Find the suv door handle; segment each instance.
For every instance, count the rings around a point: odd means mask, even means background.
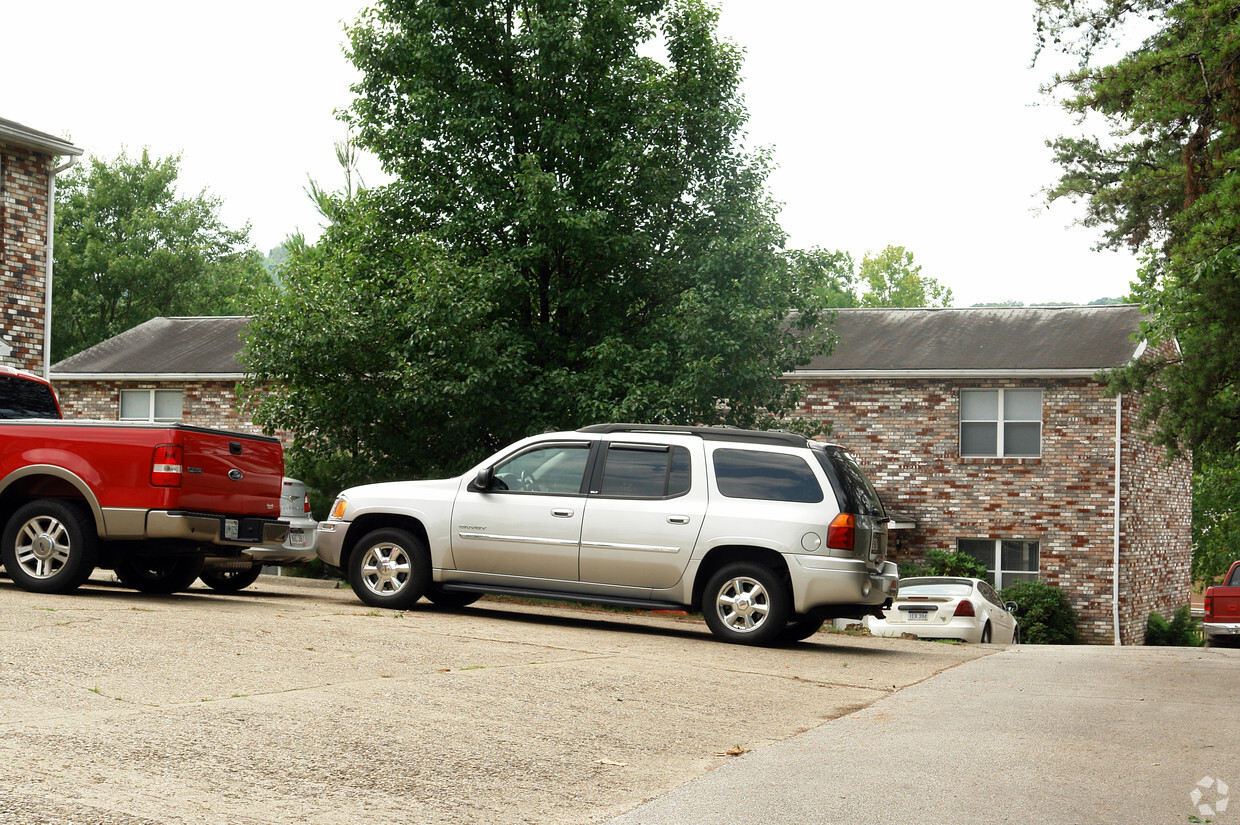
[[[575,515],[573,509],[562,508],[552,509],[551,513],[554,517],[561,518],[571,518]]]
[[[667,521],[672,524],[690,524],[690,517],[682,515],[673,515],[667,517]]]

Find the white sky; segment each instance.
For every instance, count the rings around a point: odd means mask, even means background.
[[[744,86],[751,144],[773,147],[778,168],[769,182],[792,246],[850,250],[856,258],[894,243],[910,249],[927,274],[954,290],[956,306],[1005,300],[1086,302],[1126,294],[1137,264],[1129,254],[1092,252],[1098,233],[1072,224],[1079,209],[1063,202],[1048,210],[1038,193],[1058,177],[1044,140],[1072,129],[1071,121],[1037,92],[1056,64],[1051,59],[1029,68],[1034,46],[1032,0],[889,0],[878,4],[839,0],[721,0],[720,32],[747,50]],[[319,219],[304,192],[308,175],[333,188],[343,183],[332,145],[346,134],[333,111],[348,107],[355,72],[342,55],[343,21],[353,21],[367,0],[310,0],[297,4],[267,0],[220,0],[206,5],[154,0],[62,0],[52,6],[3,0],[4,64],[10,73],[0,98],[0,116],[70,140],[91,155],[112,159],[124,147],[134,156],[147,147],[155,157],[180,153],[182,192],[208,191],[223,200],[222,218],[233,228],[250,222],[255,246],[266,252],[297,227],[311,238],[319,233]],[[376,165],[362,166],[368,182],[380,181]]]

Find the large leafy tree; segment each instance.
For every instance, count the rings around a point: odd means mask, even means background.
[[[951,290],[945,287],[932,277],[921,275],[922,266],[915,263],[913,253],[900,246],[889,245],[881,253],[865,255],[859,268],[858,277],[865,290],[861,297],[861,307],[950,307],[953,298]]]
[[[1231,454],[1240,446],[1240,332],[1240,295],[1236,246],[1240,239],[1240,61],[1240,2],[1213,0],[1037,0],[1040,48],[1058,48],[1078,59],[1077,69],[1058,76],[1048,89],[1063,92],[1063,105],[1086,125],[1106,125],[1106,135],[1063,136],[1050,144],[1064,172],[1048,196],[1081,200],[1086,207],[1085,224],[1101,227],[1105,247],[1128,247],[1144,255],[1135,294],[1149,312],[1144,331],[1154,343],[1177,341],[1183,354],[1168,345],[1162,358],[1147,359],[1115,375],[1115,389],[1147,391],[1144,413],[1157,441],[1174,454],[1184,447]],[[1119,44],[1130,48],[1112,63],[1096,66],[1095,55]],[[1142,40],[1133,43],[1129,25],[1135,22],[1154,29]]]
[[[213,315],[245,312],[255,289],[269,280],[262,267],[262,256],[248,242],[248,229],[230,230],[218,218],[219,201],[206,193],[184,198],[176,192],[179,158],[152,159],[145,150],[139,158],[130,158],[123,152],[111,162],[93,157],[63,178],[57,190],[52,329],[52,360],[60,360],[159,315]]]
[[[609,420],[761,426],[790,409],[797,390],[779,375],[826,348],[815,297],[781,252],[784,237],[765,189],[769,158],[739,148],[745,113],[738,93],[741,53],[715,35],[716,13],[698,0],[383,0],[350,30],[351,58],[363,74],[347,118],[359,144],[378,155],[392,183],[335,201],[332,226],[315,248],[301,247],[281,271],[286,292],[270,295],[253,326],[246,354],[255,380],[275,386],[258,411],[260,421],[300,433],[294,455],[325,460],[341,453],[356,456],[371,474],[410,475],[459,469],[491,448],[532,432]],[[312,321],[292,309],[314,306]]]

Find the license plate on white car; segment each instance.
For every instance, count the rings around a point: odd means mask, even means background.
[[[300,548],[306,547],[306,538],[303,528],[290,528],[288,539],[291,547]]]
[[[929,613],[926,611],[909,611],[908,616],[909,621],[914,622],[921,622],[928,621],[928,617]]]

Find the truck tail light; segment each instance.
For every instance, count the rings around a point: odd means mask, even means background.
[[[151,482],[152,486],[171,487],[180,487],[183,471],[183,449],[181,445],[169,444],[163,444],[156,447],[153,454],[151,474]]]
[[[957,617],[972,617],[976,615],[974,604],[970,599],[963,599],[958,604],[953,615]]]
[[[1207,621],[1213,619],[1214,605],[1214,599],[1213,594],[1207,593],[1204,597],[1204,616]]]
[[[828,528],[827,546],[831,549],[837,549],[853,551],[855,547],[856,520],[852,514],[840,513],[833,519]]]

